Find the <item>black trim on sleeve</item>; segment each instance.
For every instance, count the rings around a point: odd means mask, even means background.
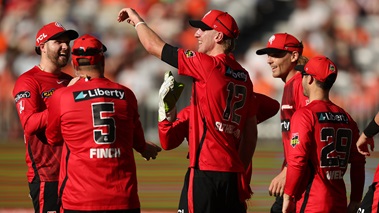
[[[161,60],[167,63],[176,68],[178,68],[178,48],[176,47],[174,47],[166,43],[162,49]]]
[[[375,118],[374,118],[365,129],[364,131],[363,131],[366,136],[370,138],[377,134],[379,131],[379,125],[375,122]]]

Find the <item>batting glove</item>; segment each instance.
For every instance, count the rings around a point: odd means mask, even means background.
[[[161,86],[159,92],[159,104],[158,115],[159,113],[158,122],[163,121],[167,117],[166,113],[168,113],[174,109],[179,98],[184,88],[184,84],[179,82],[175,81],[174,77],[171,72],[172,71],[167,71],[164,76],[164,81]]]

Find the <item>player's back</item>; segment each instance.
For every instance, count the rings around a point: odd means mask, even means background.
[[[308,187],[302,198],[299,202],[297,207],[305,208],[305,212],[346,212],[347,202],[345,182],[343,178],[348,166],[348,163],[352,161],[365,161],[364,157],[360,155],[357,151],[355,144],[359,135],[358,128],[356,124],[349,115],[341,108],[328,101],[317,101],[312,102],[305,107],[299,110],[296,114],[301,114],[310,118],[313,128],[312,135],[309,137],[311,141],[310,146],[314,152],[310,153],[309,159],[311,167],[311,175],[308,181]]]
[[[139,127],[137,101],[132,91],[105,78],[95,78],[88,81],[82,79],[59,94],[61,101],[61,131],[65,143],[63,152],[62,165],[63,170],[60,177],[60,186],[64,187],[62,199],[65,209],[90,210],[124,209],[139,208],[135,163],[133,153],[135,129]]]

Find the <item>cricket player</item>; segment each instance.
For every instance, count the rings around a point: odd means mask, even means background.
[[[297,110],[291,118],[290,142],[284,144],[287,155],[287,176],[285,186],[283,202],[283,212],[293,212],[296,204],[296,212],[321,212],[325,213],[346,212],[357,212],[362,197],[365,175],[365,157],[358,152],[356,144],[359,136],[359,130],[356,123],[345,110],[331,102],[329,98],[329,92],[337,77],[338,70],[335,64],[328,58],[324,56],[317,56],[312,58],[304,65],[295,67],[295,69],[301,71],[304,96],[309,97],[310,104]],[[346,191],[344,176],[349,164],[351,164],[350,173],[351,190],[350,197],[350,203],[347,202]]]
[[[52,22],[43,26],[37,33],[35,43],[35,50],[38,55],[41,55],[40,63],[18,77],[13,90],[13,94],[17,110],[24,133],[24,139],[26,150],[25,158],[28,167],[27,176],[29,187],[34,209],[36,213],[59,213],[59,207],[57,197],[58,181],[60,161],[62,146],[51,146],[46,142],[45,131],[47,123],[47,107],[49,106],[52,94],[58,89],[66,86],[73,77],[61,71],[66,66],[69,60],[71,50],[70,45],[70,41],[78,37],[78,33],[73,30],[66,30],[59,22]]]
[[[235,59],[232,53],[239,33],[239,29],[233,17],[226,12],[217,10],[211,10],[200,20],[191,20],[190,25],[198,29],[194,35],[199,45],[197,51],[187,50],[169,45],[162,40],[132,8],[124,8],[118,13],[118,22],[125,21],[135,27],[138,36],[144,48],[151,54],[178,69],[178,74],[192,77],[193,80],[189,122],[189,152],[190,170],[189,178],[185,182],[188,186],[188,192],[183,194],[179,207],[178,212],[190,212],[228,212],[233,213],[246,212],[244,202],[240,202],[238,188],[238,176],[248,168],[255,150],[257,138],[256,99],[253,93],[253,86],[248,73]]]
[[[57,90],[50,102],[46,135],[48,143],[54,146],[63,144],[61,167],[59,178],[59,198],[65,213],[83,213],[90,212],[117,213],[121,212],[130,213],[140,213],[140,203],[138,195],[136,168],[133,149],[140,153],[146,160],[155,159],[161,149],[151,142],[145,142],[144,133],[139,118],[136,97],[131,90],[104,77],[104,53],[107,49],[98,39],[88,34],[86,34],[75,40],[72,50],[72,64],[80,78],[71,86]]]

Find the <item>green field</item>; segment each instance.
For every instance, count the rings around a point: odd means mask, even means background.
[[[187,147],[183,146],[175,150],[167,151],[162,151],[156,160],[150,161],[143,160],[138,153],[135,153],[139,185],[139,192],[142,208],[144,210],[167,210],[175,212],[179,198],[185,172],[188,165],[186,157],[187,151]],[[24,143],[19,141],[8,143],[0,143],[0,209],[27,208],[32,208],[32,204],[28,196],[28,188],[26,180],[26,165],[24,161]],[[253,175],[251,185],[254,194],[252,198],[249,202],[249,212],[269,212],[269,209],[275,198],[269,196],[267,189],[271,180],[279,171],[282,159],[281,146],[280,142],[264,141],[258,144],[256,152],[253,159]],[[370,183],[377,164],[379,155],[375,153],[373,156],[367,159],[366,172],[366,187]],[[346,181],[349,189],[348,179]]]

